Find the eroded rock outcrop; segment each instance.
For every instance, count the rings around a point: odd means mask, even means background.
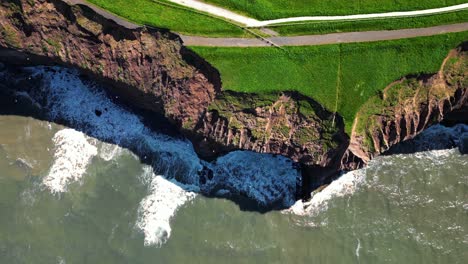
[[[119,95],[134,106],[164,114],[170,121],[181,126],[193,123],[198,120],[220,89],[219,74],[199,57],[184,48],[178,36],[167,31],[142,28],[127,28],[103,17],[86,6],[78,5],[71,5],[59,0],[17,0],[11,1],[1,0],[0,5],[0,47],[12,49],[30,55],[28,63],[49,63],[54,62],[78,68],[101,81],[109,81],[112,92]],[[20,63],[22,59],[17,57],[8,59],[9,63]]]
[[[65,66],[77,68],[97,80],[106,83],[110,91],[136,109],[144,109],[165,117],[191,139],[199,154],[205,158],[212,158],[232,150],[244,149],[287,156],[315,171],[325,168],[332,173],[339,169],[353,169],[364,164],[374,156],[383,152],[393,145],[413,137],[433,123],[439,122],[448,113],[467,103],[467,61],[466,48],[452,52],[438,74],[421,78],[408,78],[395,82],[385,89],[381,95],[373,97],[362,108],[356,119],[350,141],[344,130],[344,124],[339,115],[329,112],[311,99],[297,93],[285,92],[281,94],[259,95],[221,91],[220,75],[214,68],[196,54],[185,48],[177,35],[166,30],[143,28],[128,22],[118,23],[83,5],[72,5],[60,0],[0,0],[0,56],[6,63],[22,65],[58,63]]]
[[[434,75],[401,79],[386,87],[381,94],[370,99],[360,110],[354,123],[350,143],[349,152],[345,155],[344,166],[357,158],[364,163],[387,150],[392,146],[400,142],[411,139],[430,126],[441,121],[447,114],[464,106],[468,100],[468,80],[466,76],[468,69],[468,60],[467,43],[455,50],[451,51],[438,72]]]
[[[245,149],[260,152],[284,155],[304,164],[326,166],[339,160],[348,143],[341,118],[328,112],[310,99],[296,94],[271,95],[266,99],[256,95],[222,92],[219,73],[201,58],[183,46],[178,36],[165,30],[149,29],[107,19],[86,6],[69,4],[60,0],[14,0],[0,3],[0,30],[3,37],[0,41],[0,46],[26,54],[22,59],[15,54],[9,58],[20,64],[49,64],[53,62],[77,68],[99,80],[108,82],[112,94],[117,95],[134,107],[161,113],[184,132],[193,142],[202,157],[209,158],[237,149]]]
[[[226,152],[235,149],[245,149],[263,153],[270,153],[283,154],[300,163],[310,165],[330,166],[333,162],[339,160],[348,145],[348,139],[344,131],[344,125],[341,117],[328,111],[311,99],[294,92],[285,92],[281,94],[261,95],[256,95],[231,92],[223,92],[210,106],[196,130],[203,139],[198,141],[198,149],[214,153]]]

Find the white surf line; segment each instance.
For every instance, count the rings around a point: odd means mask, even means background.
[[[91,160],[97,153],[97,148],[88,142],[87,138],[84,134],[73,129],[64,129],[59,131],[54,135],[53,140],[55,147],[54,162],[48,175],[43,178],[43,183],[53,194],[66,192],[69,184],[73,182],[79,181],[86,172],[88,166]]]
[[[179,208],[180,208],[195,198],[197,194],[188,190],[193,188],[190,186],[181,184],[177,182],[166,179],[162,176],[154,174],[151,167],[146,164],[142,177],[144,181],[149,181],[150,186],[149,195],[144,198],[140,203],[138,211],[138,219],[136,225],[137,228],[144,233],[144,242],[145,246],[149,246],[153,245],[160,247],[167,242],[171,235],[171,221],[175,216]]]
[[[294,17],[270,20],[261,21],[235,13],[226,9],[208,4],[200,2],[196,0],[168,0],[168,1],[214,15],[215,16],[222,17],[245,25],[248,27],[262,27],[275,24],[294,22],[315,21],[330,21],[351,20],[398,17],[405,17],[434,14],[450,12],[468,9],[468,3],[439,8],[411,11],[393,12],[383,13],[363,14],[339,16],[314,16]]]

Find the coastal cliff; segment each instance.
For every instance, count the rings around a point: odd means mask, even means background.
[[[210,159],[227,152],[238,149],[283,155],[309,167],[328,168],[333,171],[357,168],[399,142],[412,138],[429,126],[440,121],[451,111],[461,108],[468,101],[466,76],[467,68],[466,47],[462,46],[447,57],[439,73],[432,76],[408,77],[389,85],[381,94],[370,99],[361,109],[356,119],[350,137],[345,133],[344,122],[338,114],[330,112],[312,99],[294,92],[264,95],[231,92],[223,90],[219,72],[200,57],[185,47],[179,36],[166,30],[124,25],[103,16],[87,6],[70,4],[60,0],[0,0],[0,60],[6,63],[19,65],[44,64],[58,64],[78,69],[99,82],[105,83],[109,93],[119,98],[134,109],[142,109],[163,116],[193,142],[198,154],[203,158]]]
[[[77,68],[98,80],[108,82],[112,88],[112,92],[137,107],[162,114],[175,124],[181,125],[199,118],[214,98],[220,87],[219,74],[212,68],[203,66],[203,60],[184,48],[178,36],[164,30],[156,30],[144,28],[127,28],[103,17],[86,6],[70,5],[60,0],[39,0],[29,1],[21,0],[7,1],[1,0],[0,5],[0,47],[16,50],[30,56],[26,62],[15,58],[5,62],[28,64],[56,63]],[[197,68],[189,63],[197,63]]]
[[[348,156],[354,156],[366,163],[375,156],[383,153],[400,142],[411,139],[430,126],[440,122],[451,113],[458,116],[459,121],[463,121],[462,117],[466,112],[466,105],[468,101],[468,80],[466,76],[468,69],[468,42],[451,51],[444,61],[438,73],[420,77],[406,77],[391,84],[384,89],[382,93],[371,98],[360,110],[355,120],[352,131],[349,149],[344,162],[346,165]]]
[[[163,115],[193,141],[198,153],[203,157],[209,159],[236,149],[243,149],[284,155],[304,164],[326,166],[339,160],[348,143],[341,117],[333,115],[311,99],[295,93],[274,94],[267,96],[226,92],[222,91],[219,73],[199,56],[184,47],[178,36],[163,29],[152,29],[136,26],[129,28],[103,17],[87,6],[70,4],[59,0],[36,0],[32,1],[14,0],[0,3],[0,21],[2,57],[5,62],[23,65],[56,63],[77,68],[99,81],[107,82],[110,92],[127,102],[130,106]],[[19,51],[23,56],[8,57],[8,51]]]

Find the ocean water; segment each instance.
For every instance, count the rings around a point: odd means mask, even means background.
[[[461,155],[457,149],[421,150],[412,154],[398,154],[376,158],[364,169],[346,173],[307,202],[295,201],[296,185],[300,184],[299,173],[293,167],[291,161],[285,158],[248,152],[233,152],[211,163],[199,160],[190,143],[153,132],[146,128],[137,116],[114,104],[92,84],[81,81],[75,72],[60,68],[50,69],[38,67],[29,69],[31,76],[43,75],[42,89],[27,96],[48,111],[48,120],[68,120],[68,127],[51,122],[13,115],[0,115],[0,263],[466,263],[468,257],[468,156]],[[427,131],[418,144],[427,147],[437,139],[448,138],[454,139],[468,127],[460,125],[453,128],[437,126]],[[283,210],[260,211],[244,206],[254,202],[266,206],[280,206]],[[95,110],[103,112],[98,117]],[[204,173],[208,168],[212,173]]]

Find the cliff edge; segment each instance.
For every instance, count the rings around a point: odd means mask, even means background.
[[[468,70],[466,44],[450,53],[439,72],[432,76],[406,77],[389,85],[382,93],[370,99],[361,109],[356,119],[350,137],[345,133],[343,120],[338,114],[330,112],[312,99],[295,92],[260,95],[223,91],[219,72],[202,58],[185,47],[179,36],[166,30],[150,28],[120,24],[84,5],[74,5],[61,0],[0,0],[0,59],[9,64],[25,65],[38,64],[58,64],[78,69],[99,82],[104,82],[110,93],[120,98],[136,109],[143,109],[164,117],[190,139],[201,157],[209,159],[233,150],[242,149],[283,155],[310,167],[327,168],[333,171],[357,168],[395,144],[413,137],[432,124],[439,122],[449,113],[466,105],[468,98],[466,74]]]

